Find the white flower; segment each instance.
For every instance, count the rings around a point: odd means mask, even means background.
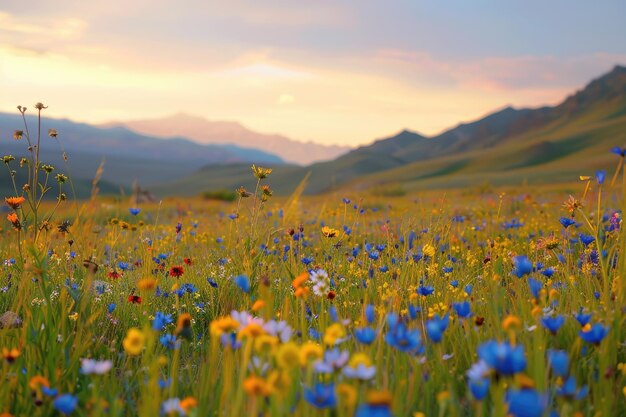
[[[310,279],[311,281],[314,285],[318,283],[324,282],[328,282],[330,280],[326,271],[322,269],[318,269],[311,272],[310,273]]]
[[[99,361],[92,359],[81,359],[81,373],[88,375],[92,374],[101,375],[107,373],[112,367],[112,361],[110,360]]]
[[[246,311],[240,311],[232,310],[231,313],[231,317],[239,323],[242,328],[249,324],[254,323],[263,326],[265,321],[261,318],[255,317]]]
[[[319,269],[314,271],[310,272],[310,281],[314,294],[318,296],[326,296],[330,288],[330,280],[328,275],[326,271],[322,269]]]
[[[479,381],[484,379],[489,373],[490,369],[488,364],[482,360],[478,362],[474,363],[471,367],[466,373],[469,379],[473,381]]]
[[[281,321],[271,320],[263,326],[265,331],[269,334],[273,336],[279,337],[282,343],[285,343],[289,341],[293,333],[293,329],[288,325],[286,321]]]
[[[163,414],[168,415],[172,415],[175,413],[181,416],[185,416],[186,414],[185,410],[181,407],[179,398],[170,398],[172,399],[165,400],[162,404],[162,410]]]
[[[346,377],[351,378],[363,380],[368,380],[373,378],[376,374],[376,366],[367,366],[363,363],[359,363],[356,367],[352,367],[348,366],[343,369],[343,373]]]

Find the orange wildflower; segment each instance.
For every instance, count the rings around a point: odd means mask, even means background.
[[[254,375],[245,379],[243,385],[245,390],[248,395],[259,396],[267,396],[271,394],[274,388],[264,379]]]
[[[11,213],[7,215],[7,220],[11,223],[14,228],[18,230],[21,229],[21,224],[18,217],[16,213]]]
[[[198,402],[195,398],[190,396],[185,398],[180,401],[180,405],[185,411],[185,412],[189,413],[190,411],[198,406]]]
[[[2,355],[5,360],[10,364],[14,362],[20,356],[20,352],[17,348],[9,349],[5,347],[5,348],[2,349]]]
[[[29,383],[29,387],[31,390],[35,390],[39,389],[43,386],[48,387],[50,386],[49,381],[44,377],[40,375],[37,375],[30,379]]]
[[[20,206],[25,200],[26,199],[22,196],[18,196],[20,197],[5,197],[5,201],[8,206],[10,206],[13,210],[17,210]]]

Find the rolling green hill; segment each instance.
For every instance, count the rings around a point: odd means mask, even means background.
[[[508,185],[523,183],[553,183],[573,181],[580,175],[593,173],[595,169],[611,167],[617,160],[609,151],[613,146],[626,146],[626,67],[616,66],[612,71],[592,81],[583,89],[568,97],[558,106],[533,109],[516,109],[508,107],[471,123],[461,124],[438,135],[430,138],[405,130],[394,136],[354,150],[332,161],[314,164],[304,168],[288,166],[277,167],[270,181],[277,192],[289,193],[310,171],[311,175],[306,190],[310,194],[340,189],[344,187],[363,189],[374,187],[401,187],[408,190],[423,188],[462,187],[479,184]],[[191,194],[199,190],[252,184],[247,166],[234,166],[229,168],[206,168],[180,180],[160,186],[158,192]]]

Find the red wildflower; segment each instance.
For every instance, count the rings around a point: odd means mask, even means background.
[[[190,258],[184,258],[184,263],[188,265],[191,265],[192,263],[192,259]]]
[[[141,298],[141,297],[134,294],[132,294],[128,296],[128,301],[131,303],[141,304],[142,299]]]
[[[114,270],[108,272],[108,277],[114,279],[116,279],[120,278],[121,274]]]
[[[183,275],[184,271],[183,267],[181,266],[174,266],[170,268],[169,274],[170,276],[177,277],[177,278]]]

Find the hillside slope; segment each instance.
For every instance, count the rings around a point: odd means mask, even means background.
[[[573,180],[579,175],[598,168],[607,168],[615,158],[609,153],[610,147],[626,145],[626,67],[616,66],[612,71],[592,81],[584,88],[568,97],[557,106],[528,109],[505,108],[473,122],[461,124],[430,138],[405,130],[393,136],[356,149],[332,161],[314,164],[303,168],[286,167],[273,172],[271,182],[277,190],[290,192],[309,171],[311,175],[306,193],[319,193],[349,187],[363,189],[374,186],[397,185],[411,189],[425,187],[464,186],[489,182],[495,184],[513,184],[523,181],[549,183]],[[202,175],[197,174],[169,184],[163,191],[198,189],[223,183],[233,184],[231,171],[222,175],[220,171],[213,170],[210,184],[205,182]]]

